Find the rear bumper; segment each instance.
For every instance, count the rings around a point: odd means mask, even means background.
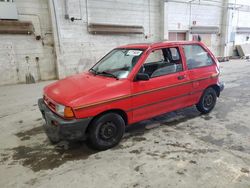
[[[46,123],[44,124],[44,128],[47,135],[52,142],[57,142],[61,140],[82,140],[86,139],[86,137],[85,133],[87,128],[89,124],[92,119],[92,117],[81,119],[66,120],[57,115],[49,109],[42,99],[38,99],[38,105],[41,112]]]

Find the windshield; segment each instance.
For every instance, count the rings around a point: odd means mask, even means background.
[[[141,56],[143,52],[143,50],[137,49],[115,49],[108,54],[102,59],[92,68],[89,70],[93,72],[93,73],[97,75],[100,74],[106,76],[117,78],[117,79],[122,78],[127,78],[132,69],[136,64]]]

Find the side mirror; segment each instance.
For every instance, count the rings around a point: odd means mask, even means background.
[[[149,75],[145,73],[138,73],[136,76],[135,82],[136,81],[145,81],[149,80]]]

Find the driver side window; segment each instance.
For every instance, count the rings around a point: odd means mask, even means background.
[[[143,69],[141,69],[144,73],[148,74],[150,78],[152,78],[166,75],[182,71],[183,69],[181,58],[178,47],[172,47],[170,48],[164,48],[155,50],[151,52],[146,60],[143,65]]]
[[[162,53],[162,50],[157,50],[150,53],[150,54],[144,63],[145,64],[151,63],[164,61],[164,57]]]

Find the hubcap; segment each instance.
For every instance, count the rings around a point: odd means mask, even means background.
[[[116,135],[116,127],[114,123],[112,122],[108,122],[104,123],[101,127],[99,134],[102,139],[107,140],[108,140],[112,138]]]
[[[206,95],[204,99],[204,106],[207,108],[211,107],[213,105],[213,101],[214,101],[213,97],[210,93],[209,95]]]

